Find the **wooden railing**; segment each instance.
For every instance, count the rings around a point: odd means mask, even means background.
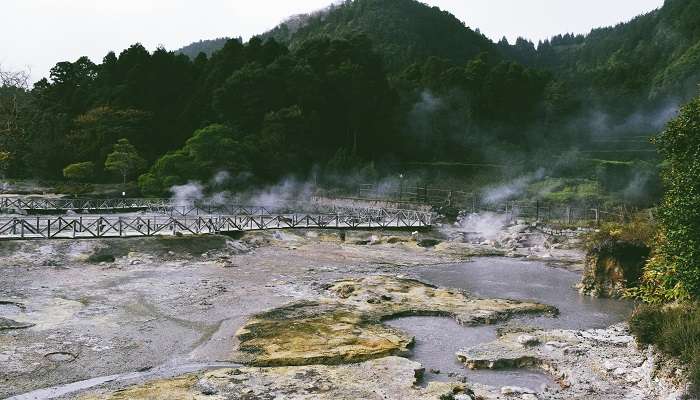
[[[353,212],[323,213],[279,213],[261,212],[264,208],[243,210],[239,208],[236,214],[197,215],[197,213],[181,214],[177,213],[144,215],[56,216],[36,216],[0,217],[0,239],[66,239],[153,236],[213,234],[271,229],[308,228],[324,229],[328,228],[341,229],[411,229],[426,228],[432,226],[432,214],[428,212],[401,210],[367,209]]]

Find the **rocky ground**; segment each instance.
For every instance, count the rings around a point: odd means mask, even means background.
[[[569,232],[568,237],[547,235],[536,225],[529,224],[524,221],[510,219],[504,215],[492,213],[481,214],[460,214],[456,222],[438,224],[436,228],[446,240],[438,246],[443,252],[460,254],[466,248],[484,255],[504,256],[544,262],[552,266],[566,268],[573,271],[584,271],[584,255],[580,247],[581,242],[576,231]]]
[[[400,356],[413,340],[402,332],[382,324],[382,320],[397,315],[448,315],[465,324],[489,323],[522,312],[552,312],[548,306],[497,299],[479,299],[457,290],[435,287],[411,279],[416,269],[464,261],[475,255],[504,255],[540,260],[573,270],[580,269],[581,255],[569,242],[553,239],[526,225],[507,226],[494,236],[457,223],[431,233],[338,231],[272,231],[247,234],[239,238],[201,237],[65,241],[0,242],[0,364],[0,398],[98,377],[110,377],[97,386],[75,384],[76,392],[53,391],[64,398],[153,399],[389,399],[551,398],[565,398],[566,382],[561,379],[562,391],[535,395],[506,387],[485,387],[463,382],[421,382],[421,365]],[[599,365],[584,362],[582,354],[557,348],[550,353],[536,353],[552,341],[541,337],[568,334],[555,332],[529,332],[542,343],[525,348],[544,360],[554,373]],[[596,351],[633,369],[644,365],[649,374],[656,374],[654,354],[635,348],[623,328],[613,327],[608,332],[626,336],[624,352],[612,345]],[[613,399],[625,388],[644,395],[648,376],[638,372],[639,380],[616,379],[613,368],[608,375],[591,373],[589,377],[616,387]],[[482,354],[508,359],[514,346],[502,346],[504,354],[494,356],[492,343],[459,353],[465,355]],[[182,372],[177,366],[211,365],[219,361],[231,362],[230,367],[190,373]],[[505,334],[500,340],[518,340],[522,333]]]
[[[684,388],[683,369],[673,360],[662,359],[651,349],[640,350],[624,323],[605,329],[579,331],[563,330],[511,329],[504,333],[495,341],[458,352],[457,357],[471,369],[535,368],[545,370],[555,378],[560,386],[539,394],[542,399],[678,399],[683,398]],[[521,395],[534,394],[525,389],[509,388],[501,394]],[[494,398],[487,393],[484,398]]]

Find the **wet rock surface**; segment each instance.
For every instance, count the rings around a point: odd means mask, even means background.
[[[263,366],[324,364],[337,364],[361,361],[388,355],[405,353],[412,342],[412,337],[385,325],[380,322],[391,317],[413,315],[440,315],[451,316],[463,324],[489,324],[516,314],[533,313],[556,313],[556,309],[546,305],[508,300],[473,298],[459,291],[437,288],[416,280],[381,275],[340,281],[331,285],[327,294],[335,297],[314,301],[297,302],[255,315],[236,333],[240,343],[237,361],[252,365]]]
[[[174,379],[154,382],[115,393],[96,393],[84,396],[80,400],[205,399],[366,399],[402,399],[406,400],[419,399],[454,399],[457,395],[461,399],[472,399],[464,385],[457,383],[432,383],[424,388],[416,386],[417,379],[423,371],[421,365],[401,357],[386,357],[379,359],[355,364],[332,367],[322,365],[268,368],[248,368],[222,369],[200,374],[190,375]]]
[[[301,302],[275,309],[269,312],[256,315],[237,332],[237,337],[241,343],[235,360],[257,366],[274,366],[324,364],[334,365],[362,361],[394,354],[405,353],[412,342],[412,338],[398,330],[387,327],[363,314],[356,309],[333,302]]]
[[[529,330],[526,334],[516,329],[506,333],[495,341],[457,352],[458,357],[468,368],[479,369],[538,368],[552,375],[559,384],[560,388],[549,388],[545,393],[536,393],[540,399],[682,399],[683,375],[674,362],[662,359],[651,349],[638,349],[625,324],[619,324],[606,329],[577,331],[571,330]],[[503,387],[500,395],[536,394],[532,392]],[[487,398],[500,398],[497,393],[481,388],[482,394]]]
[[[250,233],[236,239],[216,236],[172,238],[102,239],[97,240],[0,242],[0,301],[24,304],[24,311],[14,306],[0,306],[0,317],[35,326],[22,329],[0,330],[0,398],[92,378],[137,371],[150,366],[202,363],[230,359],[238,343],[235,333],[250,316],[291,302],[318,298],[329,284],[348,277],[379,273],[396,274],[431,265],[458,261],[462,259],[418,247],[409,232],[290,231],[270,231]],[[44,356],[55,351],[80,355],[74,362],[55,363]],[[116,261],[95,263],[87,260],[94,254],[112,254]],[[354,240],[369,240],[373,237],[379,244],[371,246],[351,245]]]
[[[650,254],[650,250],[644,243],[630,242],[619,240],[606,240],[602,243],[599,243],[586,254],[584,271],[582,281],[579,287],[581,293],[597,297],[621,298],[629,287],[635,287],[642,275],[644,265]]]
[[[582,271],[584,266],[584,254],[580,247],[581,241],[579,237],[582,232],[572,231],[566,236],[560,236],[549,234],[540,226],[526,223],[501,214],[491,213],[474,214],[461,212],[454,223],[437,225],[436,230],[442,234],[447,240],[436,246],[441,251],[453,254],[467,254],[471,256],[504,256],[544,262],[550,265],[574,271]]]
[[[34,326],[34,324],[30,323],[24,323],[12,320],[13,319],[3,318],[5,317],[0,317],[0,331],[2,330],[19,329],[23,329],[28,328]]]
[[[519,242],[514,252],[499,240],[491,244],[472,243],[461,235],[453,240],[439,232],[287,231],[254,232],[237,237],[188,237],[163,239],[0,242],[1,265],[0,300],[24,304],[24,308],[0,309],[0,317],[35,325],[22,329],[0,330],[0,398],[58,385],[64,399],[78,398],[82,392],[90,398],[137,399],[336,399],[472,399],[470,388],[483,398],[548,398],[549,393],[502,394],[502,388],[459,382],[422,382],[415,377],[421,364],[388,354],[400,354],[411,340],[409,335],[381,323],[386,317],[402,315],[445,315],[468,325],[487,323],[524,312],[543,312],[542,305],[522,307],[525,303],[477,298],[460,291],[435,287],[416,281],[422,271],[463,262],[476,255],[494,254],[537,259],[576,271],[576,251],[527,228],[510,226],[508,236]],[[299,311],[318,333],[332,327],[342,333],[339,347],[361,344],[362,353],[342,352],[329,357],[323,351],[324,335],[304,336],[306,342],[293,341],[294,346],[315,346],[324,361],[343,353],[358,364],[251,367],[192,373],[178,369],[191,363],[204,371],[210,363],[234,359],[233,349],[244,348],[235,332],[269,312],[264,320],[287,319]],[[517,334],[513,340],[533,352],[549,341],[535,331]],[[634,357],[645,352],[626,353],[614,346],[600,347],[606,358]],[[129,380],[109,380],[110,376],[154,369],[155,374],[135,375]],[[89,262],[90,255],[113,255],[114,261]],[[569,351],[567,365],[576,366],[580,355]],[[434,247],[420,247],[422,239],[440,240]],[[95,379],[101,386],[84,386],[80,381]],[[254,344],[255,335],[242,337],[244,343]],[[274,317],[275,311],[291,305],[291,309]],[[536,340],[516,339],[524,334],[535,336]],[[298,363],[320,362],[301,358]],[[290,343],[284,338],[278,345]],[[668,385],[668,394],[676,390]]]

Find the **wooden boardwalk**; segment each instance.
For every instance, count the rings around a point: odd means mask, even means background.
[[[69,210],[81,212],[131,209],[138,206],[150,212],[143,214],[61,215],[23,216],[0,216],[0,239],[10,240],[33,239],[65,239],[135,237],[212,234],[272,229],[308,229],[414,229],[431,227],[432,223],[432,213],[408,210],[372,209],[337,209],[332,212],[275,212],[263,207],[235,206],[210,206],[194,205],[176,206],[166,202],[139,199],[107,200],[94,200],[38,201],[16,198],[9,209],[27,209],[21,207],[31,207],[35,210],[58,212]]]
[[[168,199],[129,198],[109,199],[91,199],[85,198],[81,199],[61,198],[35,197],[8,197],[0,197],[0,210],[17,210],[26,212],[39,211],[83,211],[87,212],[94,211],[129,210],[137,210],[166,208],[172,206],[172,202]]]

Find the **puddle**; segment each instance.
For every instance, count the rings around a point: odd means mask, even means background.
[[[580,274],[547,266],[540,262],[532,262],[501,258],[478,258],[469,263],[435,266],[418,271],[419,279],[440,286],[460,288],[478,296],[536,301],[558,307],[560,315],[554,318],[547,316],[522,316],[510,321],[517,323],[537,326],[547,329],[584,329],[603,328],[625,320],[635,306],[630,302],[606,299],[598,299],[580,295],[573,287],[580,281]],[[455,354],[457,350],[496,340],[496,329],[505,324],[471,327],[461,326],[451,318],[429,317],[409,317],[386,321],[389,325],[403,330],[416,337],[416,344],[410,358],[421,363],[426,369],[425,380],[452,381],[463,375],[469,381],[498,387],[507,386],[519,386],[540,392],[546,386],[555,387],[556,383],[545,373],[531,370],[470,371],[457,361]],[[440,374],[431,373],[430,369],[440,370]]]
[[[435,285],[465,289],[470,293],[480,297],[501,298],[536,301],[557,307],[561,314],[556,318],[544,316],[532,317],[518,317],[517,321],[549,329],[587,329],[604,328],[627,319],[634,307],[633,302],[607,299],[600,299],[580,295],[574,287],[580,280],[581,274],[547,266],[541,262],[524,261],[505,258],[475,258],[473,262],[448,265],[441,265],[423,269],[418,272],[420,279]]]
[[[459,325],[454,319],[442,317],[407,317],[386,321],[386,324],[400,329],[414,336],[416,341],[409,358],[421,363],[425,369],[424,381],[454,381],[464,376],[468,381],[497,387],[504,386],[515,386],[527,388],[536,391],[542,391],[544,386],[556,387],[556,383],[546,374],[538,371],[522,370],[470,370],[457,360],[455,353],[460,349],[470,347],[497,339],[495,326],[487,326],[467,327]],[[439,374],[430,371],[439,370]]]
[[[56,362],[70,362],[74,361],[77,357],[77,356],[71,353],[65,352],[53,352],[45,355],[44,357],[51,361]]]

